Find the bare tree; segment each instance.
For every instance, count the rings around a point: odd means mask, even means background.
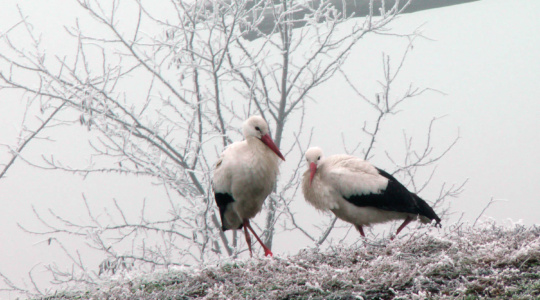
[[[66,29],[78,46],[72,57],[52,57],[44,55],[36,34],[22,13],[20,29],[26,31],[32,47],[23,49],[12,42],[8,33],[2,38],[9,51],[1,53],[0,89],[15,89],[40,100],[34,102],[46,117],[13,151],[12,160],[3,167],[1,178],[18,157],[37,167],[64,171],[85,176],[103,173],[114,173],[148,177],[166,190],[169,197],[170,215],[160,220],[148,220],[144,204],[138,219],[134,222],[116,202],[110,220],[104,221],[92,212],[85,197],[89,222],[82,224],[50,211],[50,216],[34,211],[43,226],[41,230],[22,228],[30,233],[55,237],[53,241],[63,249],[76,267],[70,273],[49,267],[58,283],[78,281],[93,282],[91,273],[79,257],[63,247],[59,235],[78,236],[107,257],[100,267],[100,274],[133,267],[150,268],[197,264],[225,256],[236,257],[247,249],[237,241],[236,232],[229,235],[221,231],[211,190],[211,172],[218,153],[233,141],[241,138],[239,130],[241,122],[251,114],[260,114],[270,123],[276,144],[285,153],[301,157],[306,147],[304,113],[310,101],[310,92],[336,74],[352,49],[365,35],[387,33],[387,26],[410,3],[395,1],[391,7],[369,5],[364,18],[356,18],[350,25],[342,26],[354,16],[341,12],[328,1],[182,1],[171,1],[167,12],[174,12],[174,19],[163,17],[141,1],[124,2],[114,1],[106,5],[100,1],[76,0],[85,13],[93,18],[95,24],[77,24]],[[77,122],[84,129],[95,133],[90,143],[94,151],[90,166],[67,167],[59,157],[25,158],[20,153],[40,132],[58,124],[76,126]],[[298,196],[302,159],[298,159],[293,174],[282,174],[275,191],[266,202],[264,224],[260,224],[266,245],[271,246],[279,224],[301,231],[318,245],[325,241],[335,223],[335,218],[315,234],[297,224],[288,204]],[[376,100],[370,100],[358,92],[360,99],[370,104],[379,116],[374,128],[367,126],[363,129],[371,141],[364,149],[365,158],[371,156],[384,116],[395,113],[400,103],[425,91],[412,89],[401,99],[391,99],[390,87],[399,70],[392,72],[386,56],[383,63],[387,77]],[[406,164],[395,171],[408,175],[412,185],[415,169],[435,163],[450,149],[453,143],[439,155],[434,155],[428,138],[426,150],[418,155],[409,146]],[[258,26],[270,15],[275,25],[269,30]],[[95,36],[90,26],[104,28],[105,32]],[[293,118],[300,120],[296,128],[289,126]],[[258,37],[252,41],[245,39],[247,35]],[[452,189],[445,194],[450,195],[458,190]]]

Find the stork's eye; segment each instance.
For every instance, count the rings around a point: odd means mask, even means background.
[[[317,160],[320,160],[321,158],[321,156],[318,156]]]
[[[261,131],[260,127],[256,126],[255,129],[260,132]]]

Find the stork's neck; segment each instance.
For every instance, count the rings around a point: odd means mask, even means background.
[[[258,138],[250,136],[246,138],[246,141],[250,150],[252,154],[258,156],[259,158],[269,160],[276,163],[278,162],[279,158],[263,141]]]
[[[272,179],[272,183],[270,184],[270,188],[274,185],[275,179],[279,171],[279,164],[280,158],[265,144],[259,139],[255,137],[248,137],[246,140],[247,146],[245,149],[245,153],[243,157],[243,165],[248,168],[247,172],[249,172],[253,179],[257,179],[262,182],[264,178]]]

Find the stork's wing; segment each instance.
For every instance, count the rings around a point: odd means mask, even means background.
[[[389,180],[378,173],[376,168],[372,166],[369,162],[363,160],[352,156],[344,155],[330,156],[325,163],[324,168],[325,178],[332,187],[344,197],[356,195],[380,194],[387,186]]]
[[[226,193],[219,193],[215,192],[214,194],[215,196],[215,200],[220,212],[220,216],[222,224],[222,230],[225,231],[232,228],[227,228],[225,222],[224,215],[227,209],[227,205],[235,201],[233,197],[230,194]]]
[[[441,220],[435,212],[432,207],[428,205],[425,201],[415,194],[412,194],[416,200],[419,210],[419,214],[424,216],[430,219],[431,220],[436,220],[436,224],[440,226]]]
[[[214,173],[212,187],[213,185],[214,194],[216,203],[219,209],[222,227],[223,232],[228,229],[232,229],[226,226],[225,217],[225,213],[227,209],[228,204],[235,201],[230,192],[230,186],[228,177],[230,177],[226,170],[223,170],[223,154],[216,164]]]
[[[218,160],[215,165],[213,174],[212,179],[212,187],[216,193],[225,193],[232,194],[231,187],[231,177],[232,179],[231,170],[235,168],[231,163],[231,161],[234,161],[234,152],[231,152],[229,149],[236,144],[232,144],[222,152]]]
[[[234,202],[234,199],[228,190],[227,178],[228,176],[226,170],[223,170],[224,151],[216,163],[214,168],[214,172],[212,182],[212,186],[214,193],[216,203],[219,209],[222,226],[223,231],[227,230],[225,223],[224,215],[226,211],[228,203]]]
[[[357,206],[364,207],[373,207],[385,210],[424,215],[430,219],[437,219],[440,221],[432,209],[424,201],[414,194],[410,192],[398,181],[391,175],[383,170],[376,168],[380,176],[388,180],[386,188],[377,193],[364,194],[356,193],[358,194],[343,195],[344,199]],[[430,210],[426,209],[427,206]]]
[[[212,187],[214,192],[215,200],[220,212],[220,216],[222,224],[222,228],[224,231],[228,229],[239,229],[237,228],[231,228],[225,218],[225,214],[227,213],[227,209],[231,209],[228,205],[236,200],[232,196],[231,182],[232,178],[231,170],[234,169],[235,155],[235,149],[243,146],[242,142],[236,142],[227,147],[222,153],[215,165],[212,181]]]

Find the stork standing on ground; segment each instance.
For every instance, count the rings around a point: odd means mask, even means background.
[[[310,169],[304,173],[302,186],[305,199],[316,208],[320,210],[330,210],[339,218],[354,225],[364,238],[363,226],[395,220],[405,219],[397,230],[396,235],[412,221],[418,217],[422,223],[430,223],[433,219],[439,227],[441,220],[430,206],[422,199],[415,194],[409,191],[389,173],[375,167],[367,161],[348,155],[335,155],[324,158],[322,150],[317,147],[308,149],[305,155]]]
[[[252,232],[265,251],[265,256],[273,255],[269,248],[262,242],[251,226],[249,220],[260,212],[265,199],[270,194],[276,183],[280,159],[285,159],[269,135],[268,124],[261,116],[252,116],[245,121],[242,128],[245,140],[234,143],[224,150],[215,167],[213,178],[213,188],[216,202],[220,212],[223,231],[230,229],[234,230],[244,228],[245,238],[252,257],[251,239],[248,230]]]

